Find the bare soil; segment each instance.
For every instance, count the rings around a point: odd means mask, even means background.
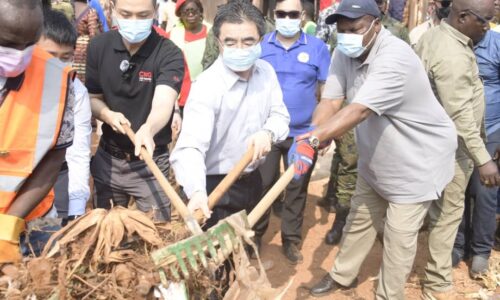
[[[303,229],[303,243],[301,251],[304,257],[303,263],[296,265],[291,265],[282,253],[280,231],[280,219],[273,215],[269,229],[263,238],[262,253],[263,261],[273,261],[273,267],[266,272],[273,286],[280,286],[292,279],[294,281],[286,294],[284,300],[299,299],[373,299],[377,284],[377,276],[382,256],[382,244],[377,240],[361,268],[358,279],[359,283],[357,288],[349,291],[341,291],[319,298],[314,298],[309,295],[309,288],[316,284],[332,267],[335,255],[339,250],[338,246],[332,246],[324,244],[324,238],[334,219],[335,214],[330,214],[315,204],[324,193],[328,179],[324,175],[310,182],[309,193],[305,211],[305,217]],[[494,251],[491,259],[492,273],[487,281],[476,281],[469,278],[467,265],[464,261],[453,272],[455,287],[461,299],[481,299],[481,294],[488,294],[487,299],[500,299],[500,287],[493,291],[487,291],[486,284],[491,286],[493,277],[499,278],[500,252]],[[419,282],[422,277],[427,257],[427,233],[422,231],[419,237],[419,242],[417,254],[411,275],[406,284],[406,296],[408,300],[421,298],[421,288]]]

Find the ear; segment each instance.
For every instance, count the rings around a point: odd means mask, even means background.
[[[300,18],[302,22],[304,22],[306,17],[306,14],[304,9],[303,11],[302,9]]]

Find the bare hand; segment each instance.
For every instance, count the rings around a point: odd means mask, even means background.
[[[174,140],[175,141],[177,139],[180,132],[182,128],[182,118],[178,112],[174,112],[171,126],[172,134],[172,140]]]
[[[116,132],[118,132],[122,134],[126,134],[126,133],[122,125],[126,125],[131,126],[131,125],[127,118],[121,113],[112,111],[108,111],[103,119],[103,121],[109,125]]]
[[[155,147],[155,143],[153,139],[153,134],[152,134],[150,126],[147,124],[145,124],[140,127],[140,129],[136,132],[135,137],[135,142],[134,140],[135,147],[135,155],[141,157],[139,158],[144,159],[140,155],[140,151],[142,146],[144,146],[152,158],[154,151]]]
[[[500,185],[500,175],[498,171],[498,166],[492,161],[490,161],[485,164],[479,167],[478,169],[481,183],[487,187],[491,187]]]
[[[271,136],[268,131],[261,130],[249,137],[248,147],[252,147],[253,145],[254,151],[253,157],[252,159],[252,163],[253,163],[265,156],[271,149],[272,142],[271,137]]]
[[[198,191],[200,192],[195,192],[190,199],[187,206],[189,210],[193,213],[198,209],[201,209],[206,218],[210,218],[211,212],[208,206],[208,198],[206,194],[207,193],[202,192]]]

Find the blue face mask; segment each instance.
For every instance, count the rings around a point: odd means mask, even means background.
[[[133,20],[123,19],[116,18],[118,25],[120,35],[127,41],[132,44],[140,43],[146,39],[150,34],[152,29],[153,19],[137,19]]]
[[[232,70],[236,72],[240,72],[248,70],[253,66],[256,60],[260,58],[262,50],[259,42],[255,45],[244,49],[236,48],[225,47],[222,55],[222,59],[225,65]]]
[[[361,56],[365,52],[367,48],[373,41],[376,36],[375,33],[369,43],[365,46],[362,45],[364,36],[370,31],[375,21],[374,20],[367,31],[363,34],[355,34],[337,33],[337,44],[336,48],[343,53],[348,56],[352,58],[356,58]]]
[[[300,30],[301,19],[300,21],[300,19],[278,18],[277,18],[275,23],[276,29],[279,33],[285,37],[292,37],[296,35]]]

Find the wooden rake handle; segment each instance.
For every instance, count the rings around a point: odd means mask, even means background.
[[[141,147],[140,155],[141,155],[146,164],[149,168],[165,193],[170,200],[175,209],[177,210],[189,229],[193,234],[199,234],[203,233],[202,229],[193,217],[187,207],[171,185],[168,181],[151,156],[144,147]],[[122,125],[126,133],[126,134],[132,142],[135,145],[135,134],[131,128],[127,125]]]
[[[249,214],[247,219],[251,229],[271,206],[276,199],[292,180],[294,175],[294,165],[291,165],[280,178],[266,194]]]
[[[231,186],[239,177],[241,174],[251,162],[253,158],[253,147],[250,147],[244,155],[233,168],[224,178],[211,193],[208,197],[208,205],[209,209],[213,209],[218,202]],[[201,211],[197,210],[194,214],[195,218],[198,222],[203,222],[205,217]]]

